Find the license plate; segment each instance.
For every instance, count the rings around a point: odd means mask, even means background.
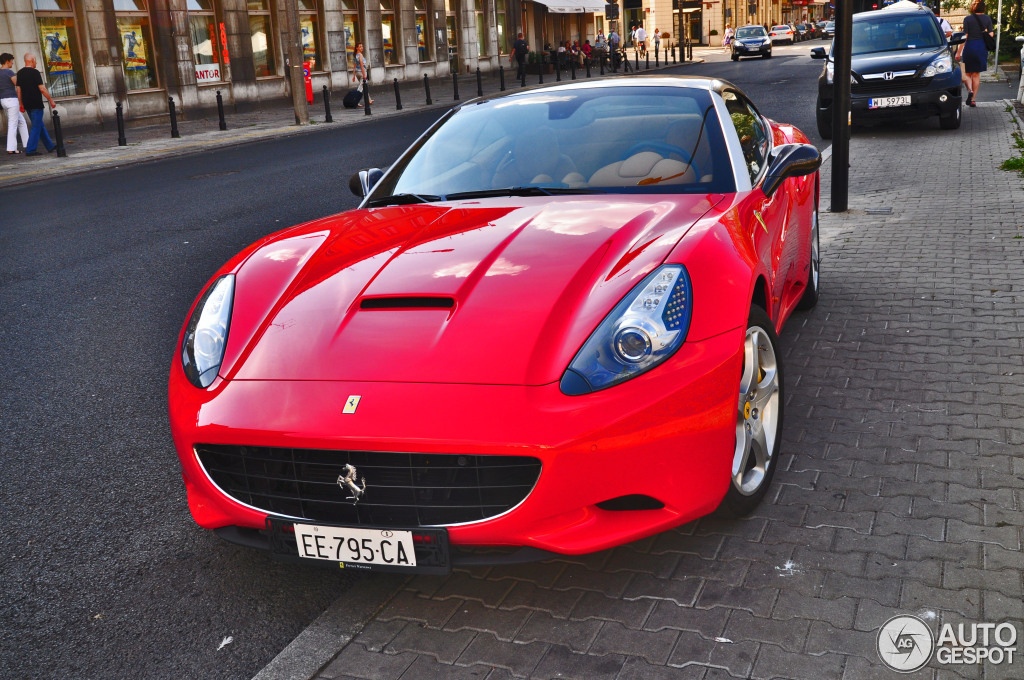
[[[911,106],[911,97],[908,95],[902,96],[882,97],[869,99],[869,109],[905,106]]]
[[[416,568],[417,562],[412,531],[380,529],[364,529],[300,524],[296,523],[294,529],[297,549],[300,557],[309,559],[324,560],[352,565],[372,565],[396,568]]]

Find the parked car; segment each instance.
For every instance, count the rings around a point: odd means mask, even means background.
[[[731,46],[731,57],[733,61],[738,61],[741,57],[758,56],[769,59],[772,55],[772,42],[767,32],[763,26],[751,25],[737,28]]]
[[[813,39],[818,37],[818,31],[816,26],[812,23],[803,23],[799,25],[802,39],[806,40]]]
[[[793,44],[797,38],[791,26],[787,25],[777,25],[772,27],[769,33],[772,44],[779,43]]]
[[[948,41],[939,29],[931,10],[921,6],[894,5],[880,10],[858,13],[853,16],[852,37],[851,116],[853,123],[887,120],[909,120],[938,116],[942,129],[957,129],[961,123],[961,69],[953,59],[949,47],[964,42],[964,33],[957,33]],[[832,138],[832,116],[834,60],[823,46],[811,50],[812,58],[825,59],[825,65],[819,77],[816,116],[819,134],[826,139]]]
[[[798,129],[766,119],[739,89],[717,78],[661,76],[566,83],[471,100],[446,113],[386,170],[360,170],[349,184],[363,199],[358,209],[287,229],[254,242],[217,271],[191,308],[178,338],[169,381],[169,416],[194,520],[223,538],[304,563],[361,569],[444,573],[469,559],[459,548],[483,545],[526,549],[525,553],[489,555],[493,561],[598,551],[670,529],[720,508],[727,515],[749,514],[766,494],[779,460],[785,398],[779,330],[796,309],[814,306],[819,290],[818,210],[820,153]]]
[[[826,40],[833,39],[835,35],[835,21],[828,21],[824,23],[824,27],[822,31],[821,38]]]

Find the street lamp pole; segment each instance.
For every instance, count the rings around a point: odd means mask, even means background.
[[[852,50],[852,0],[837,0],[835,28],[835,41],[832,57],[834,64],[833,77],[832,128],[832,161],[831,212],[845,212],[848,208],[849,184],[849,158]]]

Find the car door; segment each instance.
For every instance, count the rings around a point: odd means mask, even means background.
[[[731,90],[724,90],[722,94],[730,120],[739,138],[744,162],[753,188],[745,204],[744,217],[746,230],[757,253],[770,275],[769,287],[771,295],[768,312],[773,319],[777,318],[791,257],[787,257],[788,222],[791,209],[789,193],[781,190],[768,197],[759,188],[766,172],[772,143],[772,132],[769,124],[742,94]]]

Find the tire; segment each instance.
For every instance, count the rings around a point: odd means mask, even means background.
[[[731,56],[731,58],[733,61],[737,61],[739,60],[739,56],[738,54],[734,52]]]
[[[952,115],[940,117],[940,128],[946,130],[959,129],[962,121],[961,109],[959,106]]]
[[[765,311],[755,305],[750,311],[743,346],[743,367],[739,383],[736,443],[731,467],[729,488],[719,508],[722,514],[733,517],[742,517],[754,510],[766,494],[777,466],[782,435],[784,397],[783,388],[783,370],[777,337],[773,324]]]
[[[832,126],[831,113],[831,109],[823,111],[820,105],[820,99],[816,104],[816,120],[818,132],[822,139],[832,139],[833,133]]]
[[[762,58],[767,59],[771,58],[772,56],[771,52],[770,51],[762,55]]]
[[[797,305],[797,310],[809,310],[816,306],[819,298],[820,288],[820,246],[818,209],[816,205],[812,215],[811,246],[809,268],[805,291]]]

